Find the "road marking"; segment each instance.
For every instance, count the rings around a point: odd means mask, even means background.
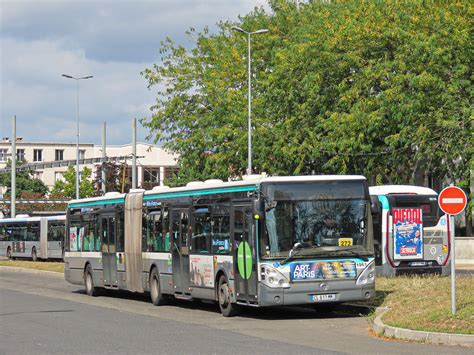
[[[451,204],[463,203],[463,198],[443,198],[442,201],[442,203]]]

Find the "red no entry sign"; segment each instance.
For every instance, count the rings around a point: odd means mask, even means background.
[[[439,206],[444,213],[451,215],[456,215],[462,212],[465,208],[467,203],[467,199],[466,195],[463,190],[457,187],[453,186],[449,186],[442,190],[439,196],[438,201]]]

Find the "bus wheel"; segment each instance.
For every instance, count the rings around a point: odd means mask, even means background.
[[[34,246],[32,249],[31,255],[32,261],[36,262],[37,260],[37,256],[36,249]]]
[[[10,260],[12,260],[11,249],[9,246],[7,249],[6,257]]]
[[[84,273],[84,282],[86,290],[86,294],[93,297],[97,295],[97,290],[94,284],[93,278],[92,269],[90,265],[87,265],[86,269]]]
[[[151,273],[150,276],[150,295],[152,303],[156,306],[158,306],[166,304],[168,300],[166,296],[162,294],[160,284],[159,277],[159,273],[157,269],[153,268]]]
[[[222,275],[219,280],[217,294],[218,292],[218,301],[221,312],[224,317],[232,317],[238,315],[242,309],[237,305],[231,303],[230,298],[230,291],[228,286],[228,282],[225,276]]]

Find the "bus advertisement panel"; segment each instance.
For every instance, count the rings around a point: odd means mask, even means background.
[[[395,251],[394,256],[395,260],[410,259],[423,259],[423,234],[422,211],[421,209],[393,209],[393,219],[394,241]]]

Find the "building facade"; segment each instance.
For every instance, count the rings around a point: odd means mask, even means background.
[[[32,163],[38,163],[57,162],[54,167],[42,168],[35,168],[34,177],[40,179],[50,190],[58,179],[63,179],[63,175],[69,166],[58,162],[71,161],[69,165],[75,166],[76,152],[76,143],[30,142],[26,142],[18,138],[16,144],[16,159]],[[137,161],[137,187],[145,189],[164,184],[165,178],[171,175],[177,169],[177,156],[169,153],[155,145],[144,143],[137,143],[136,149]],[[127,167],[127,175],[132,176],[132,154],[133,148],[131,144],[125,145],[106,145],[106,156],[112,158],[123,157],[119,160],[122,164],[125,160]],[[102,146],[89,143],[79,143],[79,159],[102,158]],[[0,169],[5,168],[8,161],[12,156],[10,138],[3,138],[0,143]],[[92,179],[96,179],[95,175],[101,162],[80,165],[80,171],[87,167],[92,170]],[[0,194],[5,193],[7,186],[0,186]]]

